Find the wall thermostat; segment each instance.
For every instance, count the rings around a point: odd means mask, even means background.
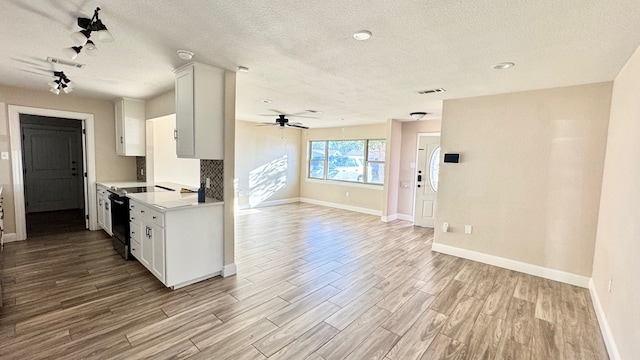
[[[445,153],[444,158],[444,162],[447,163],[459,163],[459,154],[457,153]]]

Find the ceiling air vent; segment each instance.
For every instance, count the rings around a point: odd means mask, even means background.
[[[61,59],[51,57],[47,57],[47,61],[51,63],[69,66],[77,68],[84,68],[86,64],[82,64],[69,61]]]
[[[441,93],[447,91],[443,88],[435,88],[437,89],[433,89],[417,91],[418,94],[426,94],[437,93]]]

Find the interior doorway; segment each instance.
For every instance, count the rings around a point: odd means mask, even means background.
[[[440,137],[438,133],[437,135],[418,135],[418,143],[416,173],[416,183],[414,205],[414,225],[425,227],[434,227],[436,211],[439,170],[441,156],[440,151]]]
[[[48,234],[55,234],[57,230],[64,231],[87,228],[85,202],[85,170],[83,144],[83,124],[81,120],[50,117],[25,114],[20,114],[20,122],[25,198],[25,207],[27,231],[30,237]]]

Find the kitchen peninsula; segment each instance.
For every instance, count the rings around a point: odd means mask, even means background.
[[[97,184],[98,198],[105,192],[110,193],[110,202],[105,203],[103,194],[102,203],[111,204],[111,224],[107,224],[105,219],[103,229],[111,228],[114,236],[114,246],[117,250],[120,243],[116,238],[120,232],[123,238],[122,246],[126,248],[123,255],[126,259],[128,252],[143,265],[166,286],[175,289],[221,274],[223,263],[223,201],[207,198],[204,203],[197,203],[197,193],[180,191],[189,191],[190,187],[173,183],[103,182]],[[102,209],[104,214],[110,210]]]

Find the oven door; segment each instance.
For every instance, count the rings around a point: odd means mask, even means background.
[[[128,198],[112,194],[111,196],[110,194],[112,222],[113,242],[115,250],[127,260],[129,257],[129,213]]]

